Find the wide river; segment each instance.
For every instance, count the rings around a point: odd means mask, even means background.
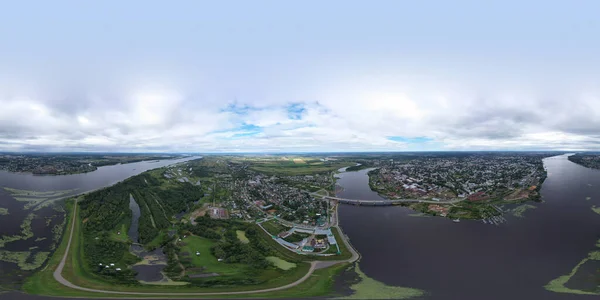
[[[600,217],[589,208],[593,205],[600,205],[600,171],[585,168],[570,162],[566,156],[557,156],[543,160],[549,175],[542,189],[543,203],[535,204],[538,208],[526,211],[524,219],[506,215],[507,222],[497,226],[484,224],[480,221],[462,221],[457,224],[446,218],[415,217],[410,209],[395,206],[379,207],[342,205],[339,210],[340,222],[343,229],[362,256],[360,263],[361,270],[369,277],[389,285],[418,288],[427,292],[427,299],[598,299],[598,296],[582,296],[549,292],[542,287],[550,281],[562,275],[568,274],[593,248],[600,235]],[[103,167],[92,173],[68,176],[44,177],[0,172],[1,185],[23,189],[52,190],[79,188],[78,192],[94,189],[114,183],[146,170],[170,164],[175,161],[165,161],[157,163],[146,162],[117,166]],[[367,170],[341,173],[337,182],[345,190],[338,192],[339,197],[369,200],[380,199],[379,195],[369,190]],[[3,295],[9,299],[40,299],[41,297],[12,293]],[[5,199],[0,193],[0,204]]]
[[[536,209],[528,210],[522,218],[506,215],[507,222],[497,226],[485,224],[480,221],[462,221],[457,224],[446,218],[432,217],[416,217],[410,209],[396,206],[380,207],[341,205],[339,211],[340,224],[354,246],[361,253],[360,268],[367,276],[389,285],[417,288],[426,291],[427,299],[598,299],[598,296],[582,296],[549,292],[543,288],[550,281],[562,275],[568,274],[593,248],[600,235],[600,216],[589,209],[593,204],[600,205],[600,171],[586,168],[570,162],[565,155],[547,158],[543,161],[549,175],[541,191],[543,203],[535,204]],[[382,199],[368,187],[368,169],[363,171],[340,173],[337,183],[345,189],[336,195],[344,198],[370,200]]]

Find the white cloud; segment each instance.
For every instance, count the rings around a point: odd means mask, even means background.
[[[600,144],[600,103],[598,93],[576,91],[563,94],[570,100],[551,98],[531,91],[507,90],[495,93],[476,93],[477,89],[447,82],[439,86],[421,81],[415,84],[387,79],[385,84],[349,82],[325,88],[307,88],[304,95],[308,100],[298,101],[297,97],[286,97],[284,85],[264,103],[258,97],[251,100],[222,101],[217,91],[205,86],[207,97],[197,96],[202,93],[166,88],[148,88],[119,96],[96,94],[79,98],[70,102],[24,96],[0,98],[0,150],[13,151],[23,150],[156,151],[206,152],[221,151],[378,151],[410,150],[579,149],[597,150]],[[288,108],[292,103],[303,109],[300,118],[290,118]],[[405,137],[405,142],[390,141],[388,137]]]

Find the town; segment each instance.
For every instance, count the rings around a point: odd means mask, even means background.
[[[380,157],[360,160],[361,165],[352,170],[368,168],[369,186],[387,200],[378,202],[358,201],[335,198],[336,187],[334,174],[340,171],[338,166],[356,166],[356,160],[344,155],[324,158],[314,158],[316,171],[299,175],[289,170],[297,172],[294,161],[308,160],[312,158],[289,158],[278,156],[260,159],[260,164],[248,158],[208,156],[201,160],[190,163],[189,170],[168,171],[166,176],[179,176],[181,180],[201,183],[206,193],[203,201],[190,216],[191,222],[196,217],[207,213],[216,218],[230,218],[248,220],[257,220],[276,217],[279,223],[291,226],[309,226],[323,228],[327,226],[332,207],[340,203],[367,205],[403,205],[421,213],[455,219],[477,219],[496,224],[504,221],[502,207],[506,204],[519,204],[529,201],[540,201],[539,189],[547,176],[541,160],[549,154],[522,153],[482,154],[471,153],[458,155],[435,155]],[[282,165],[279,173],[262,167],[266,160],[271,165]],[[515,214],[521,214],[526,207],[510,207]]]
[[[523,202],[531,200],[536,201],[540,199],[539,190],[547,175],[541,160],[548,154],[487,154],[425,156],[404,160],[394,161],[393,159],[378,161],[374,164],[378,167],[369,172],[369,182],[371,189],[388,199],[414,199],[427,200],[429,203],[411,203],[407,205],[420,212],[452,218],[483,219],[489,218],[495,222],[495,217],[501,215],[502,211],[497,205]]]
[[[600,169],[600,154],[596,153],[577,153],[569,156],[568,159],[573,162],[588,168],[599,169]]]
[[[327,196],[334,185],[334,180],[330,172],[318,173],[311,175],[280,175],[266,174],[253,170],[251,165],[233,160],[213,157],[206,157],[201,160],[190,162],[188,168],[174,167],[169,168],[163,176],[201,185],[206,192],[197,210],[190,214],[190,221],[197,217],[207,213],[216,218],[228,218],[248,220],[256,220],[272,216],[280,218],[282,222],[313,226],[323,226],[327,223],[328,201],[322,201],[320,195]]]
[[[85,173],[95,171],[98,167],[102,166],[137,162],[151,160],[168,159],[170,158],[181,157],[181,155],[154,155],[132,154],[99,154],[95,155],[83,154],[64,154],[60,155],[50,154],[24,154],[0,153],[0,170],[5,170],[11,172],[19,172],[30,173],[38,175],[63,175]]]

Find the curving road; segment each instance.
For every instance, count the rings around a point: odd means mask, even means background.
[[[344,236],[342,238],[348,247],[353,254],[352,258],[342,261],[333,261],[329,262],[317,261],[312,261],[308,272],[300,279],[292,283],[279,287],[266,289],[245,291],[225,292],[203,292],[177,293],[155,292],[131,292],[104,290],[94,289],[78,286],[70,282],[61,275],[69,252],[73,236],[75,224],[76,223],[77,201],[75,201],[73,212],[73,217],[70,234],[65,252],[61,261],[53,274],[55,280],[67,287],[83,291],[107,294],[126,295],[168,296],[206,296],[229,295],[238,295],[258,293],[263,293],[284,290],[293,287],[307,280],[313,273],[315,269],[325,268],[338,263],[355,261],[359,256],[357,252],[351,246]],[[343,235],[341,231],[338,226],[339,233]]]

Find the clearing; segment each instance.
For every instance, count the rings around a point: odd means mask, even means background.
[[[217,258],[211,254],[211,248],[215,242],[201,237],[193,236],[189,236],[182,240],[181,245],[181,250],[179,254],[180,260],[188,257],[191,259],[191,263],[197,268],[202,268],[201,273],[217,273],[220,275],[230,275],[237,274],[244,269],[244,265],[228,264],[224,262],[219,262]],[[196,255],[197,251],[201,254]]]
[[[248,238],[246,236],[245,232],[240,230],[236,230],[236,233],[237,237],[242,243],[247,244],[250,242]]]

